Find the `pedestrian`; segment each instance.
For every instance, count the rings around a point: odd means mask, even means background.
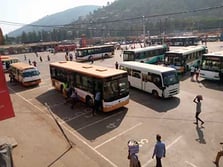
[[[117,70],[119,66],[119,65],[117,61],[116,60],[115,67]]]
[[[152,157],[153,159],[155,155],[156,157],[156,167],[162,167],[161,159],[166,156],[166,149],[165,144],[161,141],[161,137],[158,133],[156,136],[157,143],[155,144],[154,151]]]
[[[94,59],[92,55],[91,60],[91,64],[93,64],[94,63]]]
[[[93,117],[95,115],[96,115],[97,112],[99,112],[99,110],[101,103],[101,92],[99,91],[97,91],[95,95],[94,102],[94,106],[92,112]]]
[[[71,105],[71,109],[73,109],[75,104],[76,104],[78,100],[78,96],[76,91],[74,87],[72,90],[72,93],[70,97]]]
[[[200,71],[200,70],[197,66],[195,73],[195,77],[197,82],[199,82],[198,79]]]
[[[24,59],[26,62],[27,57],[26,59],[26,55],[24,55]]]
[[[73,61],[73,54],[71,53],[69,53],[69,57],[70,61]]]
[[[201,114],[201,100],[203,100],[203,99],[202,95],[198,95],[194,98],[193,102],[196,103],[196,115],[195,113],[196,122],[193,123],[197,125],[198,125],[198,121],[202,122],[201,123],[202,126],[204,124],[204,120],[203,122],[199,117],[200,112]]]
[[[39,58],[41,63],[43,61],[41,55]]]
[[[37,66],[37,62],[35,60],[32,62],[35,68]]]
[[[194,81],[194,79],[195,67],[193,66],[191,66],[191,81]]]
[[[128,143],[128,149],[129,147],[128,154],[128,158],[130,161],[130,167],[141,167],[141,164],[139,160],[137,155],[135,154],[139,152],[139,145],[137,141],[133,140],[129,140]]]
[[[212,162],[217,165],[215,166],[218,167],[219,167],[219,161],[221,156],[223,156],[223,146],[222,149],[217,153],[215,161]],[[223,142],[219,143],[222,145],[223,145]]]
[[[65,56],[65,60],[68,61],[68,54],[66,52]]]
[[[29,61],[28,59],[29,65],[32,65],[30,58]]]
[[[47,60],[50,61],[50,57],[51,56],[47,55]]]

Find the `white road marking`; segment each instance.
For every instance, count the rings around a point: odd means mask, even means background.
[[[102,158],[106,161],[112,166],[115,167],[119,167],[111,161],[106,157],[91,146],[84,140],[79,137],[78,135],[73,132],[73,130],[70,130],[66,125],[62,124],[61,126],[74,136],[76,138],[92,150]],[[37,106],[33,104],[27,100],[21,95],[16,93],[17,92],[12,89],[13,88],[8,88],[12,91],[18,96],[25,101],[37,109],[41,112],[44,113],[44,111]],[[53,119],[50,115],[46,115],[51,119]],[[45,110],[47,110],[46,107]],[[56,115],[53,113],[52,113],[52,114]]]
[[[128,132],[141,125],[143,124],[141,122],[132,127],[126,130],[111,138],[100,144],[93,148],[96,149],[97,149],[107,143],[111,141],[124,134]]]
[[[179,136],[179,137],[175,139],[172,143],[167,146],[166,149],[168,149],[174,145],[176,143],[183,137],[181,136]],[[150,159],[150,160],[146,162],[146,163],[141,166],[144,167],[145,167],[149,165],[153,160],[154,159]]]
[[[191,163],[192,162],[185,161],[185,163],[193,167],[197,167],[197,166]]]

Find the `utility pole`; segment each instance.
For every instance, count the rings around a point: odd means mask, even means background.
[[[144,48],[146,43],[145,38],[145,18],[146,17],[142,16],[142,20],[143,28],[143,34],[144,46]]]

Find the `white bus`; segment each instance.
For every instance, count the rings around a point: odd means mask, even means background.
[[[164,56],[165,52],[169,50],[168,46],[166,45],[158,45],[154,46],[150,46],[143,48],[138,48],[131,50],[127,50],[123,52],[123,61],[134,61],[146,63],[151,64],[155,64],[164,60]]]
[[[56,62],[50,64],[50,71],[52,83],[53,86],[62,93],[66,85],[75,89],[80,100],[87,104],[87,105],[92,107],[94,103],[94,97],[97,91],[101,93],[101,104],[100,110],[106,112],[114,110],[124,106],[124,105],[128,104],[129,100],[129,93],[128,76],[126,71],[110,68],[98,66],[90,64],[79,63],[70,61],[64,62]]]
[[[114,53],[114,45],[102,45],[100,46],[87,47],[81,48],[77,48],[76,51],[75,58],[76,56],[76,61],[90,61],[96,59],[101,59],[111,57],[113,57]]]
[[[164,62],[164,64],[171,67],[176,69],[178,72],[179,73],[184,73],[190,70],[192,66],[194,67],[198,67],[200,66],[201,60],[203,54],[208,52],[207,47],[205,46],[189,46],[180,49],[174,50],[169,51],[165,53]]]
[[[13,79],[14,79],[20,83],[24,86],[28,86],[37,85],[41,82],[40,74],[39,70],[35,67],[31,65],[23,63],[24,62],[20,62],[16,63],[12,63],[10,66],[9,71],[13,77]]]
[[[161,97],[166,98],[171,97],[179,93],[179,81],[177,73],[175,69],[158,65],[153,65],[144,63],[129,61],[127,62],[121,62],[120,65],[120,69],[124,70],[128,72],[128,79],[130,86],[134,87],[153,94],[156,97]]]
[[[202,57],[202,59],[200,71],[200,76],[207,79],[214,80],[223,80],[222,76],[223,74],[223,51],[218,51],[220,52],[216,52],[205,54]]]

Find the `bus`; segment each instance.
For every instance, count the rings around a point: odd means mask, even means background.
[[[176,69],[178,72],[179,73],[184,73],[190,70],[192,66],[195,67],[199,67],[201,62],[201,58],[203,54],[207,53],[208,51],[207,47],[205,46],[199,45],[201,46],[190,46],[175,50],[172,50],[165,53],[164,60],[164,64],[167,66],[169,66]]]
[[[202,42],[201,41],[200,37],[196,36],[178,36],[174,37],[168,37],[166,38],[166,42],[167,42],[169,46],[189,46],[198,45]]]
[[[101,59],[109,57],[113,57],[115,48],[114,49],[114,45],[103,45],[99,46],[87,47],[81,48],[77,48],[76,51],[75,58],[76,56],[76,61],[89,61],[96,59]]]
[[[4,72],[7,72],[9,70],[10,64],[19,62],[19,59],[8,56],[0,56],[0,58],[2,62]]]
[[[138,48],[131,50],[127,50],[123,52],[123,61],[134,61],[146,63],[151,64],[155,64],[163,61],[165,52],[169,50],[168,46],[166,45],[157,45],[155,46],[150,46],[143,48]]]
[[[223,72],[223,51],[218,51],[220,52],[216,52],[205,54],[202,57],[202,59],[200,71],[200,76],[206,79],[213,80],[219,80],[223,79],[222,77],[221,79]]]
[[[129,62],[121,62],[120,65],[120,69],[124,70],[128,72],[128,77],[129,85],[136,88],[152,94],[153,96],[157,97],[168,98],[179,93],[179,81],[177,73],[175,69],[169,67],[165,67],[160,65],[156,65],[137,62],[131,61],[127,61]]]
[[[37,68],[33,66],[22,62],[17,62],[19,63],[13,63],[10,65],[9,72],[13,77],[13,80],[15,80],[22,84],[24,86],[28,86],[39,85],[40,81],[41,83],[40,73]]]
[[[52,83],[53,86],[63,94],[65,88],[69,85],[75,89],[80,100],[85,103],[89,106],[92,107],[94,103],[94,97],[98,90],[101,94],[101,101],[100,110],[104,112],[108,112],[119,108],[124,106],[124,105],[128,104],[129,100],[129,93],[128,76],[126,71],[89,64],[80,63],[71,61],[63,61],[50,64],[50,71]]]

